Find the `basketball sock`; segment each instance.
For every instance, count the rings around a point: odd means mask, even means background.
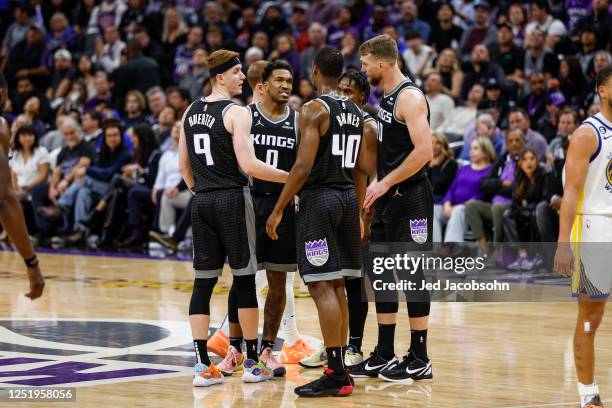
[[[328,360],[328,368],[332,370],[335,374],[345,376],[344,369],[342,347],[327,347],[326,349]]]
[[[394,340],[395,330],[396,324],[378,324],[378,342],[377,347],[378,355],[384,359],[389,360],[393,358],[395,354],[394,349]]]
[[[245,339],[247,355],[247,359],[249,359],[253,360],[257,362],[259,360],[259,356],[257,352],[257,342],[258,342],[257,338],[251,340]]]
[[[273,350],[275,341],[274,340],[270,341],[271,340],[266,340],[262,339],[261,341],[260,350],[259,354],[260,354],[268,347]]]
[[[587,402],[594,396],[599,394],[598,385],[594,382],[591,384],[583,384],[578,381],[578,390],[580,398],[581,403],[581,407],[584,407]]]
[[[204,364],[209,367],[211,363],[208,355],[207,348],[207,340],[193,339],[196,358],[196,362]]]
[[[362,341],[365,323],[368,311],[368,303],[362,301],[361,295],[361,279],[345,279],[345,284],[347,296],[349,315],[349,344],[354,351],[361,352]]]
[[[226,315],[219,329],[220,330],[228,337],[229,337],[229,322],[228,315]]]
[[[345,357],[347,349],[347,345],[345,345],[341,347],[341,353],[343,362],[345,359]]]
[[[411,330],[411,341],[410,350],[412,350],[417,357],[425,362],[429,361],[427,354],[427,330]]]
[[[242,348],[243,338],[242,336],[238,337],[230,337],[230,345],[234,347],[240,352],[242,352]]]
[[[286,288],[286,302],[279,333],[282,333],[282,337],[287,344],[292,345],[301,337],[297,325],[295,313],[294,279],[295,273],[290,272],[287,273]]]

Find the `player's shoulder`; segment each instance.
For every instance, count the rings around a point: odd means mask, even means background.
[[[405,86],[401,88],[398,92],[397,99],[398,102],[417,102],[424,103],[426,99],[424,94],[422,90],[416,86],[417,85],[408,81]]]

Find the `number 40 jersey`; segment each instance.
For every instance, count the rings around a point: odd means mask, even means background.
[[[260,160],[278,169],[289,172],[295,161],[297,150],[298,120],[298,113],[286,106],[285,113],[280,119],[274,120],[270,118],[264,113],[259,104],[252,104],[248,106],[252,115],[251,136],[253,140],[256,157]],[[259,180],[254,178],[251,190],[254,194],[261,195],[280,194],[285,184]]]
[[[314,165],[303,189],[311,189],[321,187],[330,187],[344,190],[355,187],[351,169],[355,167],[359,154],[363,131],[363,118],[362,111],[350,100],[344,96],[325,94],[316,99],[329,111],[329,128],[325,134],[321,135]]]

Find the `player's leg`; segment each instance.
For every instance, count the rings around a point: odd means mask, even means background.
[[[583,294],[578,302],[579,309],[577,323],[573,342],[574,358],[578,380],[578,387],[582,408],[590,406],[594,408],[599,406],[600,401],[598,388],[594,379],[594,370],[595,360],[594,343],[596,332],[602,320],[605,309],[606,301],[596,301],[590,300]]]
[[[224,322],[227,327],[227,332],[225,335],[228,342],[223,344],[226,348],[226,353],[223,360],[218,365],[219,370],[226,376],[230,376],[235,372],[239,372],[243,370],[244,356],[242,352],[243,335],[239,321],[238,308],[238,293],[237,288],[233,283],[228,295],[228,314]],[[219,329],[211,339],[220,338],[219,332],[223,329]]]
[[[310,357],[315,357],[314,354],[318,350],[311,346],[309,342],[302,337],[297,326],[294,286],[294,282],[296,273],[288,272],[285,286],[286,294],[286,298],[285,307],[278,336],[283,338],[283,344],[281,352],[281,363],[286,364],[297,364],[304,360],[306,365],[308,365]],[[320,361],[319,355],[315,360]]]
[[[244,370],[242,380],[246,382],[257,382],[272,379],[272,372],[259,359],[257,343],[258,343],[258,329],[259,313],[255,281],[255,275],[257,271],[256,246],[255,216],[253,203],[248,186],[240,190],[230,190],[225,195],[224,200],[219,200],[217,204],[223,208],[224,216],[221,220],[226,227],[222,234],[222,241],[228,253],[228,262],[233,274],[233,285],[237,291],[238,315],[246,347],[246,359],[243,364]],[[228,224],[227,220],[235,221]]]
[[[348,344],[345,359],[345,364],[349,366],[361,363],[363,360],[362,344],[364,329],[368,311],[368,302],[362,300],[362,278],[345,278],[345,285],[347,297],[349,318],[349,333]]]
[[[210,204],[215,199],[209,194],[202,194],[194,197],[195,202],[192,209],[194,250],[194,256],[193,265],[195,273],[195,279],[189,309],[190,322],[196,355],[196,364],[194,368],[193,386],[207,386],[223,382],[223,376],[211,362],[208,356],[207,342],[210,318],[210,300],[214,287],[223,268],[225,253],[219,241],[213,225],[207,219],[207,214],[213,213],[213,208]]]
[[[260,357],[266,366],[273,370],[275,376],[284,376],[286,372],[285,368],[276,358],[272,353],[282,318],[285,306],[286,294],[285,286],[287,272],[272,270],[266,270],[268,285],[268,292],[265,303],[264,310],[264,324],[260,349]]]

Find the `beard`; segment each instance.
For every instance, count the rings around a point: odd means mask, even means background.
[[[380,84],[382,77],[382,76],[378,75],[380,76],[369,76],[368,79],[369,83],[373,86],[377,86]]]

